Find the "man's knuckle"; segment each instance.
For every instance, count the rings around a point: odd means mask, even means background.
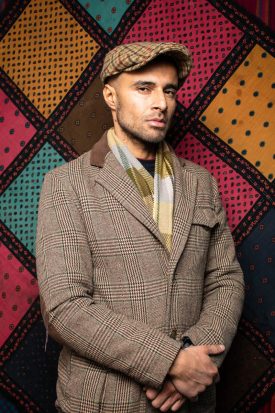
[[[189,398],[193,398],[197,396],[198,392],[199,391],[195,389],[191,389],[189,392]]]
[[[215,375],[216,377],[218,373],[218,369],[215,367],[214,367],[211,372],[211,374],[214,378]]]
[[[206,385],[202,384],[199,386],[198,386],[196,395],[197,397],[198,393],[203,393],[206,389]]]
[[[151,404],[152,404],[153,407],[158,408],[160,407],[160,405],[159,401],[155,399],[156,400],[153,400]]]

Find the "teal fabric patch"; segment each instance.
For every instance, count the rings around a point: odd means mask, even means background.
[[[127,10],[133,1],[133,0],[116,1],[114,0],[89,0],[91,1],[83,0],[79,0],[79,2],[86,10],[97,22],[104,30],[107,34],[111,34],[115,29],[119,23],[124,14]]]
[[[0,398],[0,412],[3,413],[19,413],[19,412],[16,407],[7,400],[5,399],[3,395],[1,395]]]
[[[19,176],[18,176],[1,196],[0,211],[0,217],[6,225],[33,255],[35,255],[35,240],[37,220],[37,214],[39,197],[44,176],[47,172],[66,162],[49,143],[46,143]]]

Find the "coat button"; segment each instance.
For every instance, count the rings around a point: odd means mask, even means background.
[[[170,336],[172,339],[176,339],[177,334],[177,330],[175,328],[171,330]]]

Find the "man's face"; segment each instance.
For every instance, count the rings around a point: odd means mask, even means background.
[[[130,139],[146,143],[158,143],[164,139],[169,128],[176,105],[176,94],[178,86],[178,77],[176,69],[173,64],[166,62],[154,62],[139,70],[131,72],[124,72],[115,79],[110,84],[114,89],[114,100],[113,113],[116,133],[121,138]]]

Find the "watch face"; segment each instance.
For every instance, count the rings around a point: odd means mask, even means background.
[[[184,336],[182,339],[182,348],[186,348],[193,345],[192,341],[191,340],[188,336]]]

